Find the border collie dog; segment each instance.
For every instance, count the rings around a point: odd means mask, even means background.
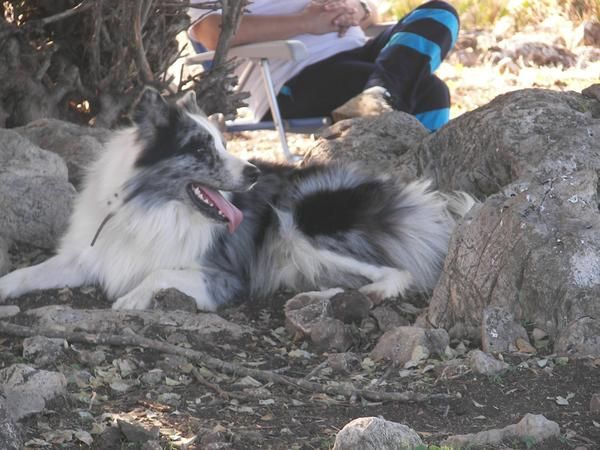
[[[226,152],[221,135],[197,107],[194,95],[188,94],[174,104],[167,103],[155,89],[146,88],[132,113],[135,126],[116,133],[87,175],[85,186],[77,198],[68,229],[55,256],[36,266],[20,269],[0,278],[0,301],[34,290],[100,284],[116,309],[142,309],[150,307],[154,295],[159,289],[174,288],[194,298],[198,308],[211,311],[238,299],[263,297],[283,287],[300,292],[338,287],[359,289],[376,301],[414,291],[430,291],[438,279],[456,218],[462,216],[474,204],[467,194],[445,195],[430,189],[427,180],[401,184],[391,176],[367,173],[354,166],[334,164],[299,167],[255,161],[251,164]]]

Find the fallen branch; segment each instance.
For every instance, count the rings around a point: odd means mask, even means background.
[[[456,397],[451,394],[424,394],[411,391],[397,392],[383,392],[360,389],[347,385],[327,385],[278,374],[272,371],[248,368],[238,364],[224,361],[197,350],[180,347],[172,344],[143,337],[130,332],[126,335],[117,335],[105,333],[94,334],[60,329],[27,327],[10,323],[5,321],[0,321],[0,332],[12,336],[21,337],[44,336],[50,338],[61,338],[71,342],[99,345],[142,347],[164,353],[182,356],[190,360],[214,370],[230,375],[239,376],[249,376],[261,381],[296,387],[307,391],[348,397],[357,396],[370,401],[389,402],[422,402],[430,400],[447,400]]]

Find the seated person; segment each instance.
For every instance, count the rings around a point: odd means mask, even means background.
[[[371,40],[367,39],[363,30],[374,21],[376,7],[375,0],[254,0],[248,7],[248,12],[243,16],[238,30],[232,41],[231,46],[281,39],[298,39],[307,46],[308,57],[298,62],[272,60],[271,73],[282,118],[299,118],[331,115],[332,111],[354,97],[368,94],[383,98],[395,109],[412,114],[432,132],[445,124],[449,118],[450,97],[448,87],[434,73],[456,41],[459,28],[459,18],[454,8],[446,2],[435,0],[423,4]],[[207,14],[206,10],[190,8],[193,23],[188,31],[189,37],[211,50],[216,47],[220,30],[221,18],[219,10]],[[268,103],[259,72],[254,70],[245,87],[252,95],[249,100],[249,107],[257,118],[269,118]],[[239,75],[244,68],[242,64],[236,71]]]

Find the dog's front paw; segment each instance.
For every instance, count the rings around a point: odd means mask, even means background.
[[[135,292],[138,290],[134,290],[129,293],[117,299],[113,304],[111,309],[120,310],[139,310],[148,309],[152,302],[152,295],[146,295],[142,292]]]
[[[0,279],[0,303],[4,303],[7,299],[17,297],[20,295],[20,291],[21,281],[16,271],[6,275]]]

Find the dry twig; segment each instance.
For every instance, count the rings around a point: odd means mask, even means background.
[[[99,345],[142,347],[164,353],[182,356],[212,369],[229,375],[242,376],[249,376],[261,381],[284,385],[293,386],[311,392],[350,397],[354,396],[363,398],[370,401],[391,402],[422,402],[432,400],[447,400],[455,397],[451,394],[424,394],[411,391],[395,392],[384,392],[360,389],[347,385],[327,385],[306,380],[278,374],[272,371],[248,368],[238,364],[224,361],[197,350],[181,347],[165,342],[155,340],[134,334],[118,335],[103,333],[94,334],[60,329],[26,327],[0,320],[0,333],[20,337],[43,336],[50,338],[61,338],[71,342],[75,342]]]

